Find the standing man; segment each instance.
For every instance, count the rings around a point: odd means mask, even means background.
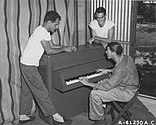
[[[38,71],[37,67],[39,66],[39,62],[42,55],[43,55],[44,51],[48,54],[52,54],[61,52],[66,51],[64,52],[69,52],[76,51],[76,47],[67,47],[63,46],[55,45],[51,39],[51,35],[50,34],[55,32],[58,28],[61,18],[59,14],[55,11],[48,11],[45,16],[44,18],[44,22],[42,26],[38,26],[33,32],[28,41],[20,60],[21,77],[22,83],[21,87],[20,108],[20,121],[19,119],[20,124],[36,119],[35,118],[34,116],[30,116],[32,106],[33,98],[45,116],[52,116],[53,120],[53,125],[59,124],[64,125],[64,124],[69,125],[71,124],[71,120],[68,120],[64,118],[58,113],[57,112],[49,97],[49,94],[47,89]],[[51,42],[52,44],[49,43]]]
[[[91,33],[92,37],[89,41],[90,45],[93,41],[97,43],[102,43],[104,47],[105,47],[107,43],[112,42],[112,41],[114,37],[114,28],[115,30],[114,26],[115,24],[111,21],[106,19],[106,9],[102,7],[98,7],[100,8],[97,8],[94,14],[94,20],[90,22],[89,26],[91,29]]]
[[[111,76],[108,78],[102,80],[97,83],[92,83],[87,79],[82,77],[80,80],[84,85],[89,86],[95,88],[91,91],[90,98],[90,110],[89,115],[90,113],[90,119],[95,120],[95,123],[92,125],[105,125],[105,118],[104,116],[105,110],[103,107],[103,101],[104,103],[107,102],[115,101],[128,102],[133,97],[137,89],[137,86],[139,82],[137,70],[135,66],[135,64],[133,60],[130,56],[123,55],[123,49],[121,45],[119,43],[115,42],[110,42],[112,43],[108,43],[106,47],[106,52],[108,59],[112,59],[116,63],[115,67],[112,70],[102,69],[97,70],[105,73],[111,72]]]

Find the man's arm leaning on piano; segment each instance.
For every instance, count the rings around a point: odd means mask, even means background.
[[[63,52],[63,51],[68,52],[72,52],[72,51],[76,52],[77,50],[78,49],[74,46],[63,46],[57,45],[55,44],[51,41],[42,40],[41,43],[47,55],[48,54],[53,54]]]

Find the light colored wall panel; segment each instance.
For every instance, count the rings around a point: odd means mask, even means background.
[[[91,16],[99,6],[103,6],[106,9],[107,19],[112,20],[115,24],[115,40],[117,41],[130,42],[131,20],[131,16],[132,0],[91,0],[92,5],[91,6]],[[124,53],[129,55],[129,45],[124,45]],[[90,18],[93,19],[93,16]]]

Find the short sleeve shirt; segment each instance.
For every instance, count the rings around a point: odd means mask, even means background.
[[[99,37],[106,38],[108,38],[108,32],[115,24],[114,25],[113,21],[107,20],[106,21],[104,26],[102,27],[100,27],[97,21],[98,20],[94,20],[90,22],[89,27],[97,33],[95,34]]]
[[[22,64],[34,66],[39,66],[39,62],[41,57],[44,52],[44,49],[41,43],[42,40],[50,41],[51,39],[50,33],[43,27],[42,26],[38,26],[33,32],[29,39],[28,40],[27,44],[21,57],[21,60],[20,61]]]

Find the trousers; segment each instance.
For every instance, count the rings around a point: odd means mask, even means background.
[[[56,112],[56,110],[52,102],[52,100],[50,100],[49,94],[47,89],[38,71],[38,68],[35,66],[31,66],[25,65],[21,63],[20,62],[21,78],[21,86],[20,103],[20,115],[22,115],[27,114],[27,115],[31,113],[31,111],[33,100],[34,98],[34,100],[37,105],[41,110],[45,116],[49,116],[55,114]]]
[[[95,120],[100,120],[104,119],[105,111],[107,109],[103,108],[103,103],[107,102],[116,101],[126,102],[130,100],[134,95],[134,92],[130,90],[123,90],[118,87],[117,87],[115,88],[114,88],[108,91],[96,90],[92,90],[90,94],[90,100],[89,104],[90,108],[89,115],[90,119]]]

